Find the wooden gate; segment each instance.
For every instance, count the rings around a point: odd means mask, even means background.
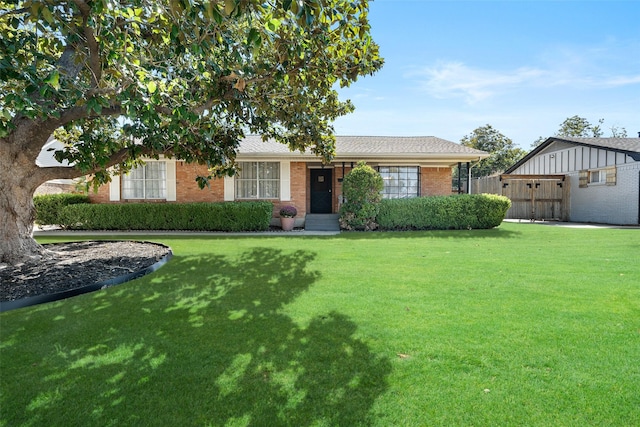
[[[562,175],[525,176],[521,175],[501,175],[502,194],[512,200],[512,206],[507,214],[507,218],[538,220],[557,220],[564,221],[568,220],[568,211],[567,206],[569,181]]]

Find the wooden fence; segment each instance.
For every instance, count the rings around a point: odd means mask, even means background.
[[[514,219],[545,220],[554,220],[567,221],[569,216],[568,208],[569,192],[569,180],[563,175],[502,175],[498,176],[481,178],[472,181],[472,192],[476,194],[483,193],[503,195],[511,199],[512,205],[505,218]]]

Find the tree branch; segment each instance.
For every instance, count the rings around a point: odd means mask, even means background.
[[[99,53],[99,47],[93,30],[94,29],[88,26],[88,21],[91,11],[91,7],[83,0],[73,0],[75,4],[79,9],[83,19],[82,25],[83,25],[84,34],[89,52],[89,66],[93,76],[93,88],[98,87],[100,80],[101,82],[102,72]]]
[[[16,14],[21,14],[29,12],[30,9],[28,8],[20,8],[18,9],[10,10],[6,11],[2,11],[0,14],[0,18],[4,18],[6,16]]]
[[[71,108],[61,113],[59,119],[50,119],[57,122],[55,127],[53,128],[52,132],[59,127],[76,120],[87,118],[95,118],[109,116],[119,115],[123,112],[121,106],[117,105],[106,108],[103,107],[100,114],[92,114],[88,111],[86,106],[80,106]]]
[[[111,156],[104,166],[98,166],[85,170],[75,166],[63,167],[65,166],[47,167],[41,167],[36,170],[34,175],[39,181],[44,182],[53,179],[71,179],[93,174],[101,170],[110,168],[126,160],[130,152],[130,147],[126,147],[111,155]],[[152,151],[149,149],[143,149],[143,154],[147,154]]]

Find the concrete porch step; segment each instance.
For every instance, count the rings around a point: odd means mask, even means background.
[[[310,231],[340,231],[339,221],[338,223],[339,215],[337,214],[307,214],[305,218],[305,230]]]

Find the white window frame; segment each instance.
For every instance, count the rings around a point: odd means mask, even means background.
[[[245,161],[243,162],[238,162],[239,171],[235,178],[234,195],[236,200],[279,200],[282,193],[282,170],[281,163],[277,161]],[[249,195],[240,195],[240,186],[246,182],[255,182],[255,194]],[[261,183],[265,182],[269,182],[274,183],[277,194],[273,195],[268,195],[261,192]],[[260,176],[260,171],[275,168],[278,172],[278,178],[267,178],[263,176]],[[247,170],[247,168],[255,168],[254,177],[244,178],[242,176],[242,169]],[[266,165],[269,164],[271,168],[261,168],[261,165]]]
[[[605,169],[598,169],[594,170],[589,170],[588,181],[588,185],[605,185],[607,182],[607,170]]]
[[[113,174],[111,180],[109,191],[109,201],[134,200],[156,200],[177,201],[176,183],[176,160],[165,158],[162,155],[159,160],[153,159],[145,159],[145,163],[157,162],[159,161],[165,163],[165,197],[157,199],[125,199],[123,196],[123,185],[125,177],[118,174]]]

